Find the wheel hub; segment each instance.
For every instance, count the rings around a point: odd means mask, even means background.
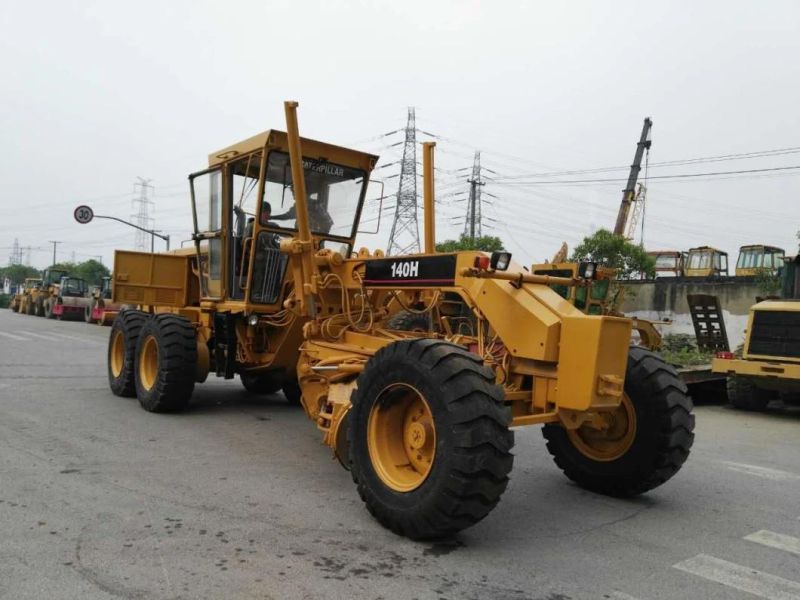
[[[629,397],[625,393],[620,405],[614,412],[604,415],[606,427],[598,428],[589,424],[585,424],[574,430],[568,430],[568,436],[577,450],[587,457],[595,461],[606,462],[616,460],[624,455],[631,447],[635,439],[637,426],[635,409]]]
[[[148,391],[152,389],[155,384],[158,374],[158,363],[159,361],[157,340],[151,335],[144,340],[140,351],[139,364],[139,376],[142,386]]]
[[[112,340],[110,363],[112,373],[115,378],[118,378],[121,374],[123,369],[124,363],[125,348],[124,347],[124,337],[122,331],[116,331]]]
[[[369,416],[368,423],[368,449],[372,465],[377,475],[390,489],[400,492],[409,492],[420,486],[426,479],[434,462],[436,442],[435,426],[431,409],[424,397],[418,390],[407,384],[393,384],[384,389],[378,396]]]

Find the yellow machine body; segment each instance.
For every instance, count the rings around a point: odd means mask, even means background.
[[[571,430],[590,423],[604,428],[607,417],[622,404],[632,321],[623,317],[587,314],[550,287],[555,284],[580,291],[585,284],[572,271],[566,276],[530,273],[513,261],[504,272],[480,267],[489,255],[481,252],[437,254],[433,251],[432,145],[426,145],[426,253],[386,258],[381,250],[354,249],[356,232],[366,200],[366,187],[377,156],[298,136],[294,103],[287,103],[287,133],[271,130],[209,155],[209,167],[191,176],[195,247],[162,254],[116,251],[114,267],[113,303],[135,305],[150,313],[172,312],[188,319],[196,327],[198,350],[197,381],[203,381],[210,371],[229,378],[235,373],[259,373],[281,368],[298,377],[304,410],[323,433],[324,441],[336,451],[356,378],[372,355],[386,345],[410,337],[438,337],[467,348],[492,368],[512,410],[512,425],[559,422]],[[431,315],[442,326],[436,334],[388,330],[386,321],[399,307]],[[444,297],[457,299],[472,313],[471,331],[459,328],[441,308]],[[214,345],[224,334],[236,350],[225,359]],[[271,217],[264,221],[258,216],[265,200],[271,204]],[[326,189],[319,181],[334,181]],[[242,228],[244,217],[254,219]]]
[[[715,357],[712,362],[712,372],[743,377],[753,382],[759,388],[793,393],[800,392],[800,305],[797,301],[777,300],[765,300],[752,306],[749,313],[747,329],[741,358],[726,357]]]

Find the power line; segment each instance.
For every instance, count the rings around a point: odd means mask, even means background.
[[[713,172],[675,174],[650,176],[649,179],[685,179],[699,177],[732,175],[782,171],[800,169],[800,165],[777,167],[755,169]],[[609,183],[627,181],[623,178],[590,179],[576,180],[534,181],[506,181],[502,178],[497,182],[506,185],[518,185],[522,186],[533,185],[552,185],[567,184],[590,183]]]

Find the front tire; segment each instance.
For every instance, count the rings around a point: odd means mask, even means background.
[[[186,407],[193,392],[195,382],[197,359],[196,332],[191,323],[183,317],[169,313],[162,313],[151,317],[143,324],[136,347],[134,368],[136,395],[142,407],[149,412],[159,412],[178,411]]]
[[[640,494],[659,486],[676,474],[688,457],[694,438],[693,406],[685,385],[679,378],[676,371],[657,355],[641,347],[630,347],[622,403],[614,415],[610,426],[604,433],[585,425],[578,429],[570,431],[558,424],[546,424],[542,431],[549,452],[566,476],[582,487],[608,496],[629,497]]]
[[[726,387],[729,403],[735,408],[747,411],[761,411],[765,410],[773,395],[770,391],[761,389],[755,386],[749,379],[735,375],[731,375],[727,378]]]
[[[348,429],[351,473],[360,496],[373,516],[383,525],[398,534],[415,539],[438,538],[451,535],[480,521],[495,507],[506,488],[513,461],[514,434],[509,429],[510,411],[504,404],[504,392],[495,382],[495,375],[478,356],[455,344],[431,339],[415,339],[395,342],[381,349],[371,358],[358,378],[357,388],[353,393]]]
[[[107,359],[109,387],[115,395],[123,397],[135,397],[136,393],[134,371],[135,351],[141,329],[148,316],[145,312],[134,310],[127,310],[119,313],[114,322],[110,333]]]

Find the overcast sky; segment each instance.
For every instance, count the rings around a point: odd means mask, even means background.
[[[644,116],[654,119],[650,163],[799,147],[800,3],[793,1],[733,2],[512,2],[508,1],[278,2],[3,2],[0,12],[0,119],[2,202],[0,206],[0,262],[5,263],[15,238],[32,249],[32,264],[43,268],[51,259],[49,240],[60,240],[59,259],[101,257],[110,265],[114,248],[132,248],[133,230],[106,220],[80,226],[71,217],[76,204],[91,204],[97,213],[129,218],[135,177],[151,178],[155,187],[155,224],[178,240],[189,238],[190,216],[186,175],[205,167],[208,153],[269,128],[284,129],[282,100],[298,99],[302,135],[382,154],[382,165],[399,159],[401,136],[376,137],[405,125],[407,107],[416,106],[418,128],[438,136],[439,238],[458,236],[466,206],[454,193],[468,189],[462,173],[477,149],[495,181],[487,181],[486,232],[499,236],[523,264],[552,256],[564,239],[572,246],[593,229],[614,226],[626,170],[542,177],[543,172],[629,166]],[[746,175],[649,180],[644,238],[648,250],[713,244],[735,255],[740,244],[765,242],[797,251],[799,168]],[[649,168],[649,176],[800,166],[800,150],[762,157]],[[386,211],[379,236],[362,236],[358,245],[385,247],[392,214]],[[397,190],[396,166],[379,169],[389,194]],[[611,182],[529,184],[534,181],[579,181],[611,178]]]

